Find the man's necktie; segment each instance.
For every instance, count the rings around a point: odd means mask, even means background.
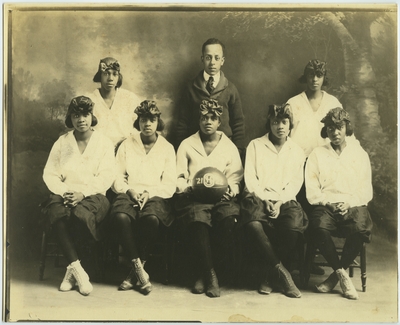
[[[207,91],[211,94],[211,92],[215,89],[214,84],[214,78],[212,77],[211,76],[208,80],[206,87]]]

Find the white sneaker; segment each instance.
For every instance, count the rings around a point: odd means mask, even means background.
[[[71,271],[71,265],[67,266],[67,270],[63,280],[60,286],[59,290],[64,292],[72,290],[76,285],[76,281]]]
[[[346,271],[342,268],[335,271],[340,282],[344,297],[348,298],[349,299],[354,299],[354,300],[358,299],[358,294],[353,284]]]
[[[70,264],[71,268],[71,272],[75,279],[78,285],[79,291],[82,295],[88,295],[92,292],[93,288],[92,284],[89,281],[89,277],[88,275],[82,267],[79,260],[76,261]]]

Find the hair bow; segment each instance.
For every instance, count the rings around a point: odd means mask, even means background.
[[[115,70],[119,72],[120,70],[120,63],[119,65],[118,61],[112,61],[108,63],[102,60],[100,63],[99,71],[100,69],[103,72],[107,70],[107,69],[111,69]]]
[[[77,113],[92,113],[94,104],[90,98],[83,96],[80,96],[73,98],[70,103],[68,110],[68,115],[72,114],[72,112]]]
[[[341,123],[346,121],[350,122],[350,117],[349,113],[342,108],[338,107],[330,110],[327,114],[321,121],[322,123],[327,124],[341,124]]]
[[[137,106],[134,112],[136,114],[139,116],[148,115],[157,116],[161,115],[161,113],[157,106],[155,101],[148,100],[144,100],[146,101],[141,102],[139,106]]]
[[[220,105],[219,104],[217,100],[211,99],[204,99],[200,105],[200,114],[203,115],[207,115],[208,113],[212,113],[219,117],[222,115],[223,111],[223,107]]]
[[[282,105],[270,105],[269,108],[268,113],[268,117],[269,119],[277,117],[280,118],[288,118],[292,120],[293,119],[292,115],[291,106],[287,103],[286,103]]]
[[[305,68],[304,74],[305,76],[307,72],[313,71],[316,75],[320,75],[322,76],[326,74],[326,62],[315,59],[311,60],[308,63]]]

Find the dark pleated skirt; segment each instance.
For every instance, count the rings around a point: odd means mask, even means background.
[[[297,201],[292,200],[282,204],[278,218],[274,219],[268,217],[266,211],[266,203],[252,193],[246,193],[241,201],[240,209],[241,208],[240,217],[238,221],[238,226],[239,228],[251,221],[259,221],[267,224],[269,227],[274,228],[286,229],[303,233],[308,226],[308,218],[301,206]]]
[[[142,217],[150,215],[155,215],[167,228],[171,225],[174,220],[174,216],[172,212],[171,204],[169,199],[165,199],[157,196],[150,198],[145,205],[141,211],[139,208],[134,208],[135,203],[127,194],[121,193],[116,196],[112,205],[111,210],[111,215],[115,215],[117,213],[124,213],[130,216],[134,221]]]
[[[334,214],[331,210],[324,206],[316,206],[313,211],[310,217],[310,230],[317,229],[327,229],[334,237],[346,238],[350,235],[356,233],[360,233],[364,239],[365,242],[370,242],[373,225],[369,212],[366,206],[354,207],[349,209],[348,213],[344,216],[338,214]]]
[[[208,204],[197,202],[194,198],[192,194],[183,193],[174,195],[174,205],[177,219],[182,224],[187,226],[189,224],[193,222],[201,222],[206,224],[211,227],[215,224],[227,217],[233,216],[238,218],[240,212],[240,208],[235,199],[230,201],[218,202],[214,204]]]
[[[70,219],[73,217],[77,218],[86,225],[95,240],[101,240],[105,235],[104,228],[102,225],[106,223],[108,218],[108,213],[110,205],[107,199],[104,195],[100,194],[93,195],[86,197],[73,208],[64,207],[64,199],[59,195],[51,194],[48,200],[42,204],[42,222],[52,224],[62,218]]]

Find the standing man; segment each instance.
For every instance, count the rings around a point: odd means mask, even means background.
[[[204,68],[194,79],[188,83],[179,111],[179,115],[176,133],[177,143],[177,147],[181,141],[199,130],[199,126],[198,122],[200,117],[198,108],[204,99],[215,99],[223,108],[224,112],[229,113],[221,115],[221,123],[219,130],[224,132],[233,142],[238,148],[240,153],[244,152],[245,148],[245,134],[244,117],[240,97],[236,87],[225,76],[221,69],[225,61],[224,52],[225,47],[222,42],[214,38],[210,38],[202,45],[202,54],[201,58]]]

